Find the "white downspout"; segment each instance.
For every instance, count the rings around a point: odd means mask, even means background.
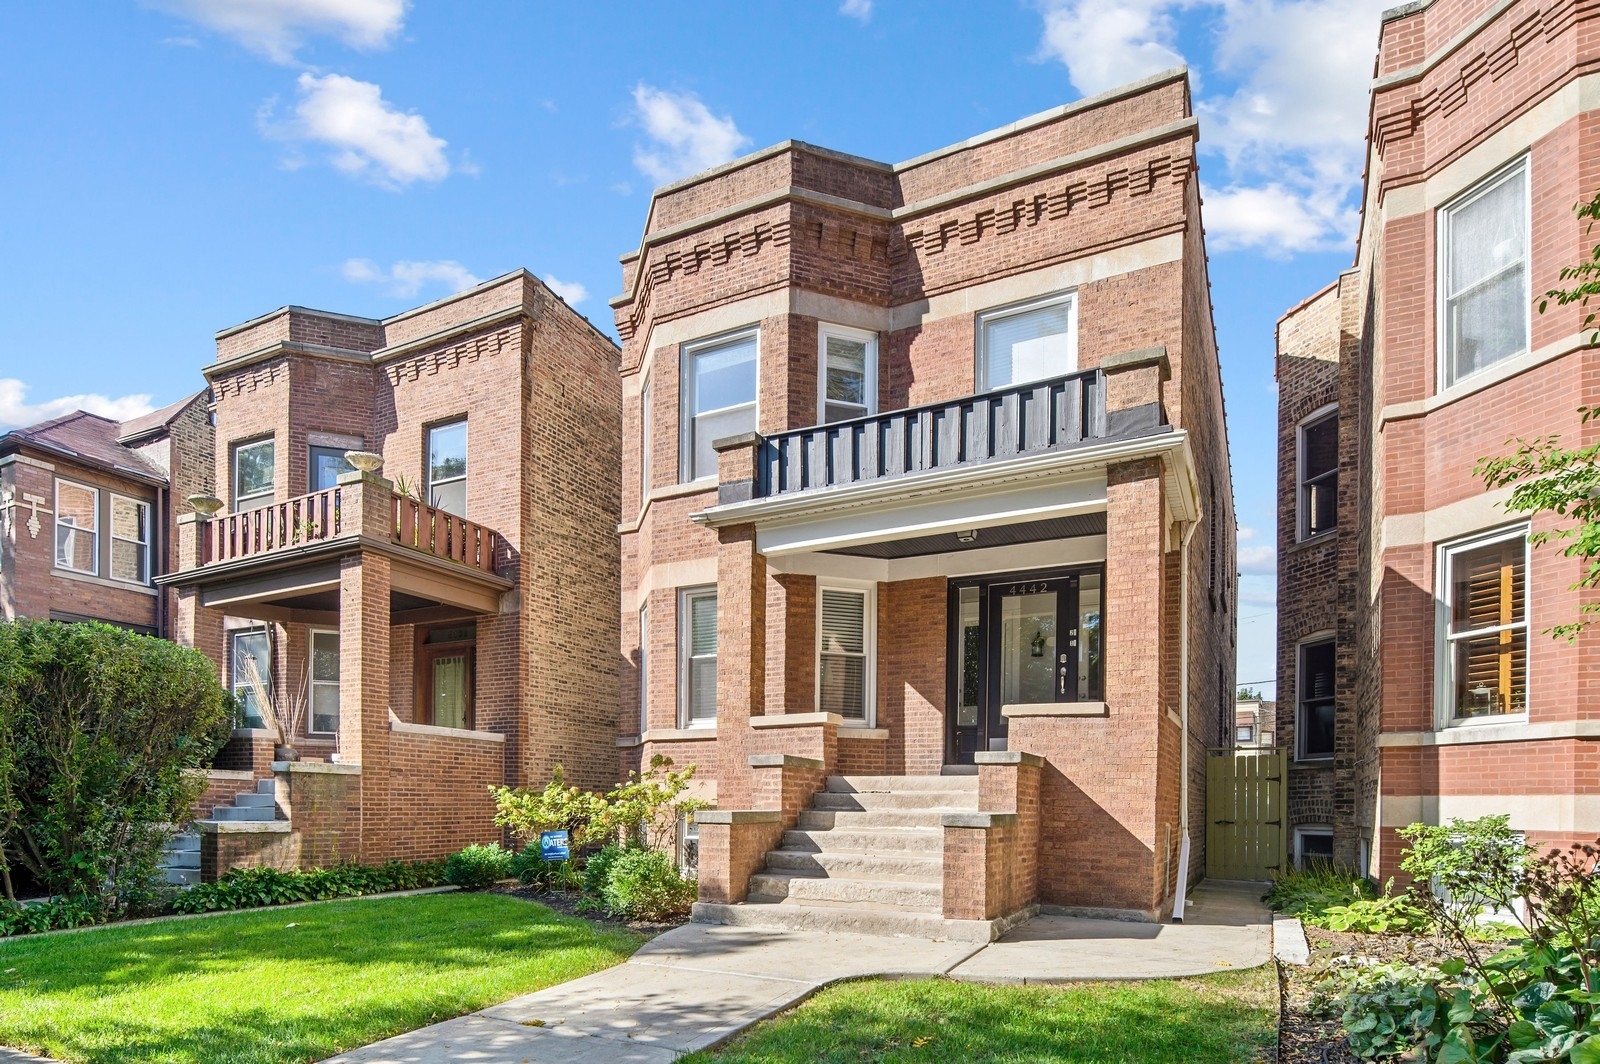
[[[1188,550],[1190,542],[1200,523],[1198,515],[1181,536],[1180,555],[1180,714],[1181,724],[1180,749],[1180,836],[1179,869],[1172,912],[1172,921],[1182,923],[1186,904],[1188,869],[1190,858],[1189,805],[1189,744],[1189,605]]]

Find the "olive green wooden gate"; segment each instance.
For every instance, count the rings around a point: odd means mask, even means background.
[[[1207,762],[1207,804],[1206,869],[1209,878],[1233,880],[1266,880],[1286,862],[1285,816],[1287,751],[1279,749],[1237,751],[1225,749],[1210,751]]]

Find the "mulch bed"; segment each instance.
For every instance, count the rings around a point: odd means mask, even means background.
[[[1316,984],[1322,979],[1324,967],[1336,956],[1354,956],[1368,959],[1371,963],[1439,961],[1448,955],[1432,938],[1404,935],[1375,935],[1332,932],[1306,926],[1305,933],[1312,953],[1310,966],[1279,965],[1282,1007],[1280,1021],[1279,1064],[1361,1064],[1360,1059],[1350,1051],[1337,1015],[1323,1015],[1310,1008]]]
[[[579,911],[577,905],[583,895],[556,891],[542,891],[532,887],[504,885],[492,889],[496,892],[541,904],[565,915],[576,917],[601,927],[614,928],[626,928],[651,937],[680,926],[687,922],[687,917],[675,921],[659,922],[632,920],[619,920],[599,910]]]

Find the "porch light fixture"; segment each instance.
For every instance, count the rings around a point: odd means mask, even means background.
[[[977,529],[968,529],[966,530],[960,530],[955,533],[958,542],[965,543],[972,543],[976,541],[978,534]]]
[[[192,507],[195,512],[206,518],[212,517],[221,509],[224,504],[223,500],[214,496],[206,494],[196,494],[187,497],[185,501]]]
[[[377,453],[353,450],[345,453],[345,460],[356,470],[363,473],[375,473],[382,467],[384,460],[382,455]]]

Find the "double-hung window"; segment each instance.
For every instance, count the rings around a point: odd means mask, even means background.
[[[275,490],[275,442],[271,438],[250,443],[235,445],[233,455],[233,511],[241,512],[272,503]]]
[[[679,597],[679,626],[680,725],[684,727],[713,726],[716,720],[717,696],[718,605],[716,588],[694,588],[681,591]]]
[[[1334,530],[1337,526],[1338,466],[1338,412],[1335,408],[1314,415],[1301,424],[1298,435],[1298,540],[1304,540]]]
[[[1527,162],[1524,158],[1479,184],[1439,212],[1441,297],[1441,376],[1443,388],[1528,349],[1531,297],[1529,287],[1529,187]]]
[[[58,480],[56,484],[55,513],[56,545],[55,566],[60,569],[92,575],[99,574],[98,517],[100,490],[68,481]]]
[[[346,460],[347,449],[339,447],[321,446],[309,446],[309,485],[311,491],[316,492],[335,487],[339,476],[355,471],[353,467]]]
[[[1330,759],[1334,756],[1335,733],[1335,641],[1331,638],[1320,638],[1302,643],[1298,648],[1298,687],[1296,733],[1297,745],[1296,756],[1298,760]]]
[[[467,421],[461,420],[430,427],[427,434],[429,462],[426,492],[428,504],[464,518],[467,514],[467,478],[468,462],[467,439]]]
[[[650,634],[649,623],[649,607],[647,603],[640,607],[638,618],[639,628],[639,641],[638,662],[639,734],[643,735],[649,728],[649,655],[648,651]]]
[[[977,371],[979,391],[995,390],[1018,384],[1070,374],[1077,369],[1076,295],[1068,293],[982,313],[978,322],[979,352]]]
[[[866,589],[821,587],[818,594],[818,644],[817,697],[819,711],[839,714],[848,723],[871,724],[873,698],[871,655],[873,640],[872,592]]]
[[[140,584],[150,583],[151,532],[150,503],[113,494],[110,501],[111,530],[111,576],[115,579]]]
[[[819,422],[825,424],[873,414],[876,408],[876,391],[877,338],[876,334],[824,324],[819,329],[819,358],[821,370],[819,377]]]
[[[1445,620],[1440,660],[1444,673],[1440,687],[1448,711],[1445,722],[1524,713],[1527,707],[1528,631],[1526,574],[1528,530],[1520,528],[1441,548],[1440,566]]]
[[[269,636],[264,628],[236,629],[231,636],[229,673],[232,691],[239,703],[241,714],[241,724],[248,728],[264,728],[271,698],[271,665]],[[291,737],[281,736],[282,741],[289,741]]]
[[[647,377],[642,386],[640,396],[641,423],[640,440],[640,505],[641,511],[649,495],[652,484],[651,454],[652,450],[652,424],[651,381]]]
[[[716,454],[712,446],[719,439],[755,431],[757,423],[757,367],[758,333],[753,331],[685,346],[683,350],[684,410],[681,448],[682,480],[689,481],[716,475]]]
[[[309,638],[310,666],[309,670],[310,698],[308,732],[320,734],[336,734],[339,728],[340,652],[340,633],[329,630],[311,630]]]

